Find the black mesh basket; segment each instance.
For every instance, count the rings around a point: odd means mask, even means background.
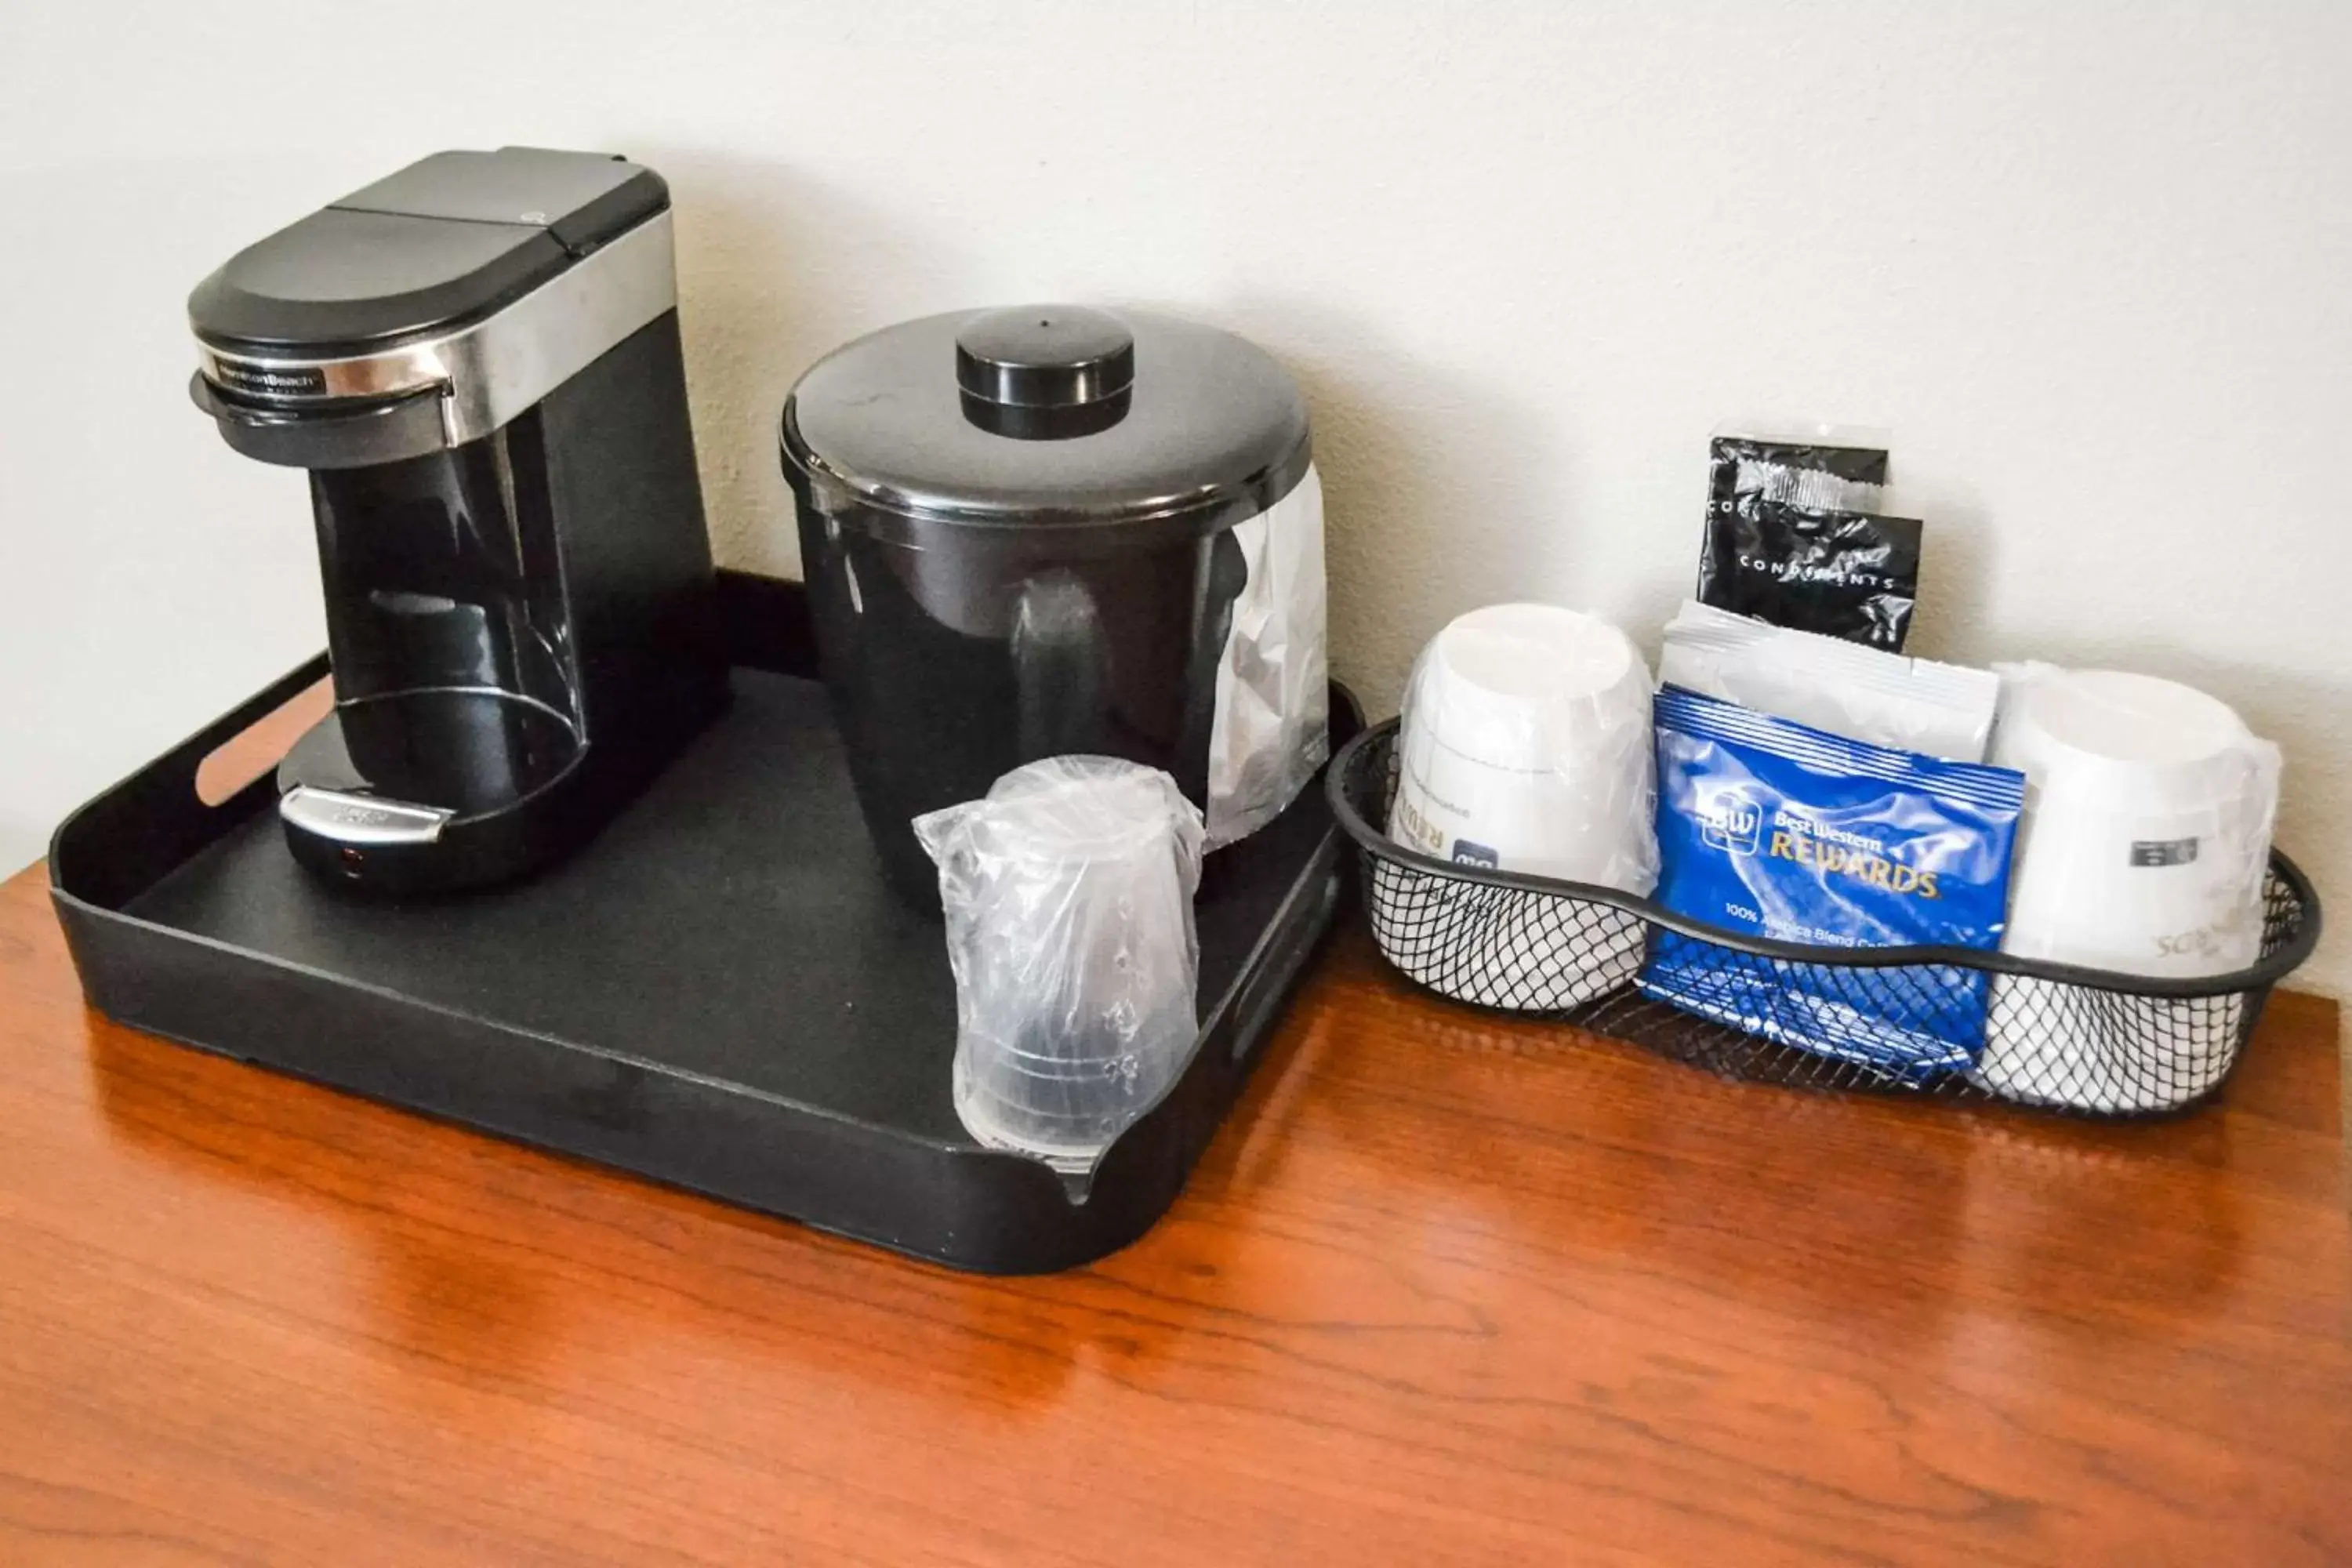
[[[2190,980],[2147,979],[1955,947],[1829,948],[1780,942],[1710,927],[1626,892],[1449,863],[1394,844],[1385,831],[1396,779],[1394,720],[1361,734],[1333,759],[1327,786],[1340,825],[1360,850],[1363,901],[1381,953],[1411,982],[1456,1001],[1564,1021],[1732,1078],[1815,1087],[1991,1099],[2089,1115],[2132,1116],[2180,1110],[2215,1093],[2235,1066],[2273,984],[2309,955],[2321,927],[2318,897],[2298,868],[2274,851],[2267,878],[2262,958],[2239,973]],[[1929,1041],[1969,1040],[1940,1055],[1887,1049],[1890,1031]]]

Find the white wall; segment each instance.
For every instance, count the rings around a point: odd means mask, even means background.
[[[1308,388],[1330,499],[1338,667],[1382,707],[1417,643],[1455,611],[1502,596],[1539,595],[1596,608],[1652,634],[1692,576],[1706,431],[1722,416],[1768,410],[1892,425],[1901,486],[1932,527],[1920,652],[2110,662],[2199,681],[2236,704],[2288,752],[2284,840],[2339,901],[2337,934],[2307,981],[2352,985],[2352,7],[2336,4],[85,4],[0,11],[0,861],[27,860],[65,808],[312,650],[321,639],[301,480],[232,456],[184,399],[185,291],[236,247],[427,150],[517,142],[625,151],[667,174],[677,198],[691,377],[715,534],[731,564],[794,569],[772,421],[796,372],[847,335],[924,310],[1045,297],[1154,304],[1237,328],[1281,354]]]

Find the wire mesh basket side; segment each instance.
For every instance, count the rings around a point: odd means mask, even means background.
[[[1379,951],[1408,980],[1457,1002],[1566,1021],[1728,1077],[1807,1087],[1988,1098],[2086,1114],[2126,1115],[2179,1110],[2214,1093],[2235,1066],[2271,989],[2267,984],[2206,995],[2165,995],[2072,983],[2054,974],[1995,973],[1963,963],[1864,964],[1792,960],[1676,931],[1620,904],[1432,868],[1387,843],[1384,826],[1395,781],[1393,729],[1370,733],[1341,757],[1333,783],[1360,847],[1365,910]],[[2266,889],[2264,954],[2281,952],[2316,913],[2275,869]]]

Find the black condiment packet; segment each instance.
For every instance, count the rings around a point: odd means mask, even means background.
[[[1789,628],[1832,636],[1895,652],[1901,651],[1916,595],[1922,524],[1918,520],[1882,516],[1869,510],[1887,479],[1888,452],[1882,447],[1717,437],[1711,445],[1709,503],[1696,594],[1700,602]]]

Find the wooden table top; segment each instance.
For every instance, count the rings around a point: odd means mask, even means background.
[[[37,868],[0,888],[0,1563],[14,1564],[636,1563],[1857,1563],[2286,1564],[2352,1560],[2352,1277],[2333,1006],[2282,994],[2222,1106],[2177,1122],[2116,1127],[1736,1086],[1568,1033],[1454,1010],[1407,993],[1350,931],[1318,963],[1250,1090],[1170,1217],[1136,1247],[1089,1269],[1035,1280],[971,1279],[319,1089],[111,1026],[84,1009]]]

